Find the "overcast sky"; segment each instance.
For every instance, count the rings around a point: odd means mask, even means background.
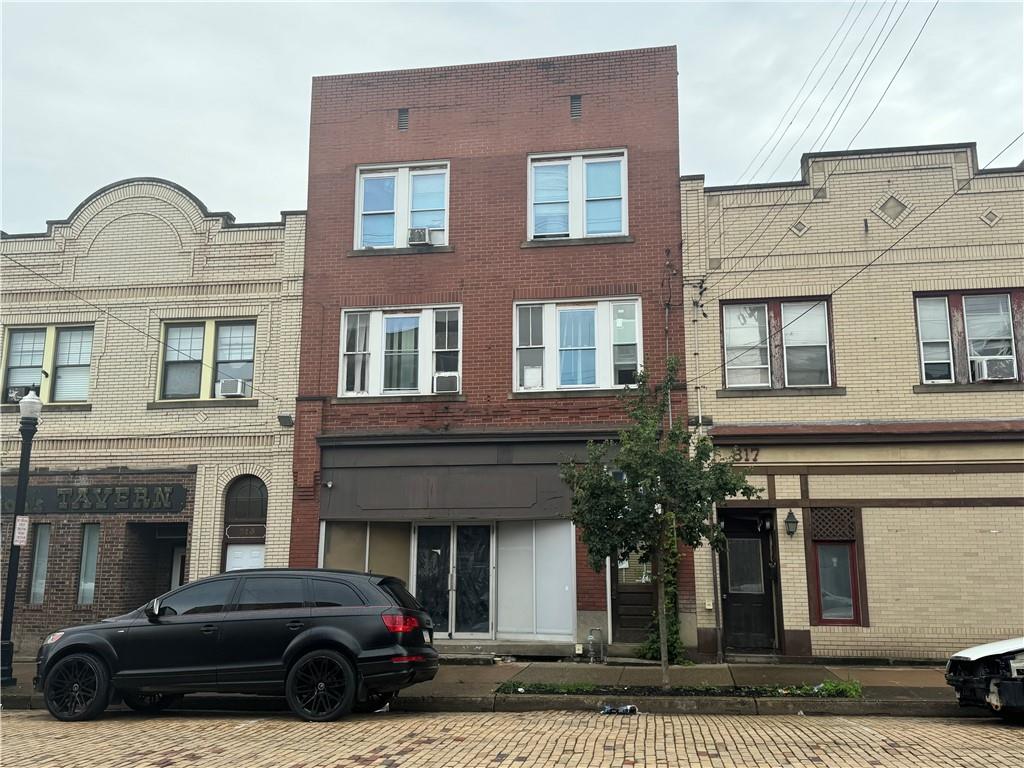
[[[305,208],[310,78],[315,75],[456,64],[672,44],[678,45],[682,171],[706,174],[708,185],[796,178],[800,153],[821,148],[813,143],[860,66],[886,19],[895,27],[824,149],[844,150],[888,82],[931,8],[932,2],[892,5],[836,3],[297,4],[213,3],[54,4],[4,2],[2,8],[2,228],[8,232],[42,231],[47,219],[65,218],[89,193],[110,182],[132,176],[161,176],[183,184],[214,210],[230,210],[241,221],[277,220],[280,210]],[[1024,4],[942,1],[888,94],[853,148],[976,140],[982,165],[1024,128],[1022,89]],[[810,71],[809,98],[775,151],[752,180],[744,170],[776,126]],[[1024,149],[1020,141],[995,164],[1003,167],[1020,163]],[[845,24],[816,70],[811,67],[845,17]],[[824,68],[846,33],[846,39],[827,72]],[[825,93],[850,61],[828,98]]]

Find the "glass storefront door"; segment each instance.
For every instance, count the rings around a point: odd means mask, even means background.
[[[453,525],[418,525],[416,529],[416,556],[415,595],[430,614],[435,624],[435,632],[447,634],[452,637],[487,638],[491,637],[491,620],[492,526],[488,524],[457,524]]]

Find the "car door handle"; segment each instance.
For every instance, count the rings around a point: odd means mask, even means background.
[[[213,624],[204,624],[200,629],[201,633],[206,634],[211,634],[217,631],[217,625]]]
[[[292,630],[298,630],[304,628],[304,622],[294,620],[289,622],[285,625],[287,629]]]

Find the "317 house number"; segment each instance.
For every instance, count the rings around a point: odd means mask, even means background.
[[[745,447],[735,446],[729,455],[731,460],[736,463],[757,463],[760,450],[760,447]]]

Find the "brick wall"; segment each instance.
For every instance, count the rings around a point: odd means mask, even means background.
[[[641,297],[645,365],[657,374],[663,370],[666,348],[678,356],[682,349],[682,315],[680,311],[677,88],[674,47],[433,69],[315,78],[313,86],[300,400],[295,451],[295,500],[291,554],[292,565],[312,565],[317,559],[319,453],[315,441],[318,434],[517,431],[595,428],[622,424],[621,410],[613,396],[512,399],[513,301],[637,295]],[[441,303],[459,303],[463,306],[462,397],[459,401],[379,402],[348,399],[338,403],[339,331],[343,309]],[[628,156],[629,242],[526,248],[528,154],[625,147]],[[449,252],[405,255],[352,255],[357,165],[432,160],[450,161]],[[605,606],[604,577],[578,564],[577,585],[580,608]],[[582,93],[583,118],[570,119],[569,96]],[[409,130],[397,130],[397,109],[409,109]],[[666,300],[671,303],[666,336]],[[685,408],[680,394],[675,407]]]
[[[146,178],[117,182],[90,195],[66,220],[51,222],[45,234],[2,237],[0,251],[43,275],[37,277],[5,259],[1,260],[0,343],[5,345],[9,328],[84,324],[94,327],[87,403],[45,406],[33,449],[33,467],[72,470],[122,466],[140,469],[197,464],[193,522],[196,536],[190,553],[193,579],[221,571],[224,492],[230,481],[242,474],[257,474],[268,487],[267,565],[287,565],[292,497],[292,432],[278,422],[278,414],[294,414],[297,383],[305,218],[302,212],[286,212],[278,223],[236,224],[230,213],[210,213],[196,197],[173,182]],[[162,323],[174,320],[199,321],[256,318],[254,398],[246,401],[201,399],[159,403]],[[0,456],[5,467],[18,466],[17,406],[0,405]]]
[[[96,486],[183,485],[186,490],[185,508],[181,512],[149,513],[140,511],[97,513],[47,510],[29,515],[30,529],[28,543],[20,550],[13,630],[16,654],[24,656],[33,655],[42,636],[63,627],[89,623],[130,611],[169,589],[170,560],[153,545],[153,529],[138,526],[159,524],[180,526],[182,541],[187,546],[190,537],[195,489],[195,471],[187,470],[124,474],[117,471],[80,473],[35,473],[30,479],[30,488],[85,485]],[[83,527],[87,524],[100,524],[94,601],[88,605],[78,604],[80,579]],[[50,524],[50,534],[45,587],[42,603],[29,604],[36,532],[38,524]],[[0,595],[5,587],[10,549],[5,545],[0,558]],[[3,542],[11,542],[14,518],[9,513],[1,517]],[[4,483],[3,500],[13,499],[14,487]]]

